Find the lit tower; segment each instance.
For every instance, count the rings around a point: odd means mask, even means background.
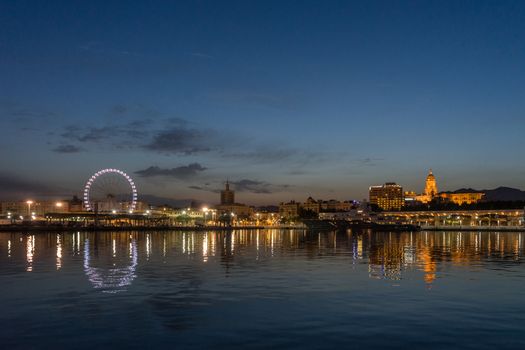
[[[233,190],[230,190],[229,186],[229,182],[227,181],[225,186],[225,190],[222,190],[221,193],[221,205],[230,205],[235,203],[235,194]]]
[[[432,172],[432,169],[430,169],[429,173],[426,179],[426,182],[424,194],[429,197],[430,200],[436,196],[437,196],[438,192],[436,181],[435,177]]]

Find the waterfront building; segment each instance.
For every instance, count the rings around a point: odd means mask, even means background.
[[[405,206],[412,206],[417,204],[418,203],[416,199],[418,195],[417,195],[415,191],[406,191],[405,190],[404,195]]]
[[[472,229],[478,229],[497,228],[502,230],[509,229],[523,228],[525,224],[524,217],[524,210],[510,209],[500,210],[464,210],[442,211],[386,211],[378,214],[374,221],[378,223],[393,224],[412,224],[421,226],[424,229],[451,229],[455,228]]]
[[[306,201],[306,202],[303,203],[302,208],[305,210],[314,211],[312,212],[319,213],[321,210],[321,201],[317,201],[312,198],[313,197],[308,197]]]
[[[424,194],[430,197],[430,198],[434,198],[438,193],[438,190],[435,176],[433,174],[432,169],[430,169],[426,179]]]
[[[428,203],[434,199],[438,194],[438,189],[436,179],[432,171],[432,169],[430,169],[425,182],[425,187],[423,193],[424,194],[416,195],[414,198],[415,201],[423,203]]]
[[[236,203],[232,204],[217,205],[215,208],[220,214],[228,213],[229,214],[233,213],[236,216],[244,217],[247,218],[252,216],[254,211],[253,208],[244,204]]]
[[[287,203],[280,203],[279,208],[279,213],[280,217],[285,218],[296,218],[299,216],[299,212],[301,208],[301,204],[292,200],[293,201],[291,201]]]
[[[353,203],[350,201],[339,201],[332,199],[330,200],[321,202],[321,211],[326,212],[332,212],[349,211],[353,208]]]
[[[400,210],[404,205],[404,195],[403,188],[395,183],[385,183],[384,185],[378,186],[371,186],[369,189],[369,198],[370,204],[375,205],[379,208],[383,210]]]
[[[235,193],[232,189],[231,191],[228,180],[225,185],[225,189],[220,192],[220,204],[214,208],[218,211],[218,215],[229,214],[233,214],[234,216],[238,216],[247,218],[252,216],[253,212],[253,208],[244,204],[238,203],[235,202]]]
[[[318,214],[322,213],[341,212],[347,212],[351,210],[354,206],[353,202],[349,201],[339,201],[334,199],[326,200],[316,200],[309,196],[304,203],[301,203],[293,201],[286,203],[281,203],[279,207],[279,212],[281,217],[288,218],[293,218],[298,217],[301,210],[314,212]]]
[[[425,186],[423,194],[417,195],[412,191],[405,192],[405,200],[412,203],[417,202],[426,204],[437,198],[455,203],[459,205],[466,204],[472,204],[481,201],[484,196],[484,193],[472,190],[460,190],[452,192],[438,192],[438,189],[436,179],[431,168],[425,182]]]
[[[454,203],[459,205],[466,204],[472,204],[481,201],[485,194],[482,192],[463,190],[452,192],[440,192],[439,197],[443,199]]]
[[[0,214],[9,216],[14,215],[25,217],[36,216],[43,216],[48,213],[66,213],[70,212],[69,201],[63,200],[56,201],[48,200],[28,200],[24,201],[8,201],[0,202]]]

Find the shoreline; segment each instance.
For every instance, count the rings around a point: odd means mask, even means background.
[[[0,226],[0,232],[100,232],[121,231],[125,232],[134,231],[224,231],[247,230],[279,229],[286,230],[306,230],[306,227],[282,226],[278,227],[262,226],[122,226],[116,227],[104,226],[76,227],[58,226],[32,226],[11,225],[7,226]]]
[[[276,227],[272,226],[127,226],[111,227],[107,226],[89,227],[46,226],[32,226],[10,225],[8,226],[0,226],[0,233],[5,232],[19,233],[22,232],[34,233],[43,232],[108,232],[115,231],[119,232],[140,231],[219,231],[228,232],[240,230],[269,230],[273,229],[282,230],[291,230],[312,231],[327,232],[340,231],[337,229],[329,230],[312,228],[297,226],[280,226]],[[502,226],[498,227],[482,226],[421,226],[418,231],[407,230],[411,232],[418,232],[431,231],[435,232],[442,231],[483,232],[525,232],[525,227],[506,227]],[[357,231],[368,230],[379,232],[406,232],[394,229],[391,231],[383,229],[365,228],[347,228],[351,230],[356,229]]]

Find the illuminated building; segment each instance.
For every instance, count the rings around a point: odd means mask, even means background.
[[[415,200],[422,203],[429,203],[434,198],[438,195],[438,190],[435,176],[433,174],[432,170],[430,169],[426,179],[425,186],[425,188],[423,194],[415,196]]]
[[[483,197],[485,193],[473,191],[465,192],[467,191],[457,191],[455,192],[443,192],[439,194],[440,198],[447,200],[459,205],[466,204],[471,204],[479,202]]]
[[[27,216],[31,215],[36,216],[42,216],[48,213],[66,213],[70,212],[70,204],[68,200],[64,201],[62,200],[58,201],[44,200],[46,201],[34,200],[28,200],[26,201],[12,201],[0,202],[0,214],[5,215],[8,213],[12,213],[18,215]]]
[[[384,185],[378,186],[371,186],[369,189],[369,200],[371,205],[377,205],[380,209],[385,210],[400,210],[404,205],[404,197],[403,188],[395,183],[385,183]]]
[[[279,208],[280,216],[286,218],[293,218],[299,216],[300,210],[312,211],[318,214],[322,212],[326,213],[341,212],[347,212],[351,210],[353,206],[353,203],[349,201],[340,201],[332,199],[327,201],[321,200],[316,200],[309,196],[304,203],[300,203],[293,201],[286,203],[280,203]]]
[[[352,209],[353,203],[349,201],[339,201],[332,199],[330,200],[321,202],[321,211],[329,212],[333,212],[348,211]]]
[[[471,190],[461,190],[453,192],[443,192],[439,193],[437,186],[436,179],[431,169],[426,179],[424,193],[420,195],[415,195],[415,193],[411,191],[406,193],[406,199],[415,201],[423,203],[427,203],[431,202],[435,198],[440,198],[454,203],[459,205],[466,204],[471,204],[479,202],[483,197],[484,193]]]
[[[431,198],[435,197],[438,193],[438,191],[435,177],[433,174],[432,169],[430,169],[426,179],[424,194],[430,197]]]
[[[280,203],[279,208],[279,213],[280,217],[287,218],[295,218],[299,216],[299,212],[301,208],[301,204],[292,200],[293,201],[291,201],[287,203]]]
[[[305,203],[303,203],[302,207],[305,211],[306,210],[312,211],[318,213],[321,211],[321,201],[317,201],[312,198],[313,197],[308,197]]]
[[[405,191],[404,195],[405,205],[413,205],[417,202],[416,197],[417,199],[417,195],[415,191]]]

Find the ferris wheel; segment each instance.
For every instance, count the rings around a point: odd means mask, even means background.
[[[110,168],[100,170],[91,176],[84,187],[83,203],[87,211],[110,212],[114,213],[126,210],[131,213],[135,210],[137,202],[137,190],[134,182],[131,177],[124,172],[117,169]]]

